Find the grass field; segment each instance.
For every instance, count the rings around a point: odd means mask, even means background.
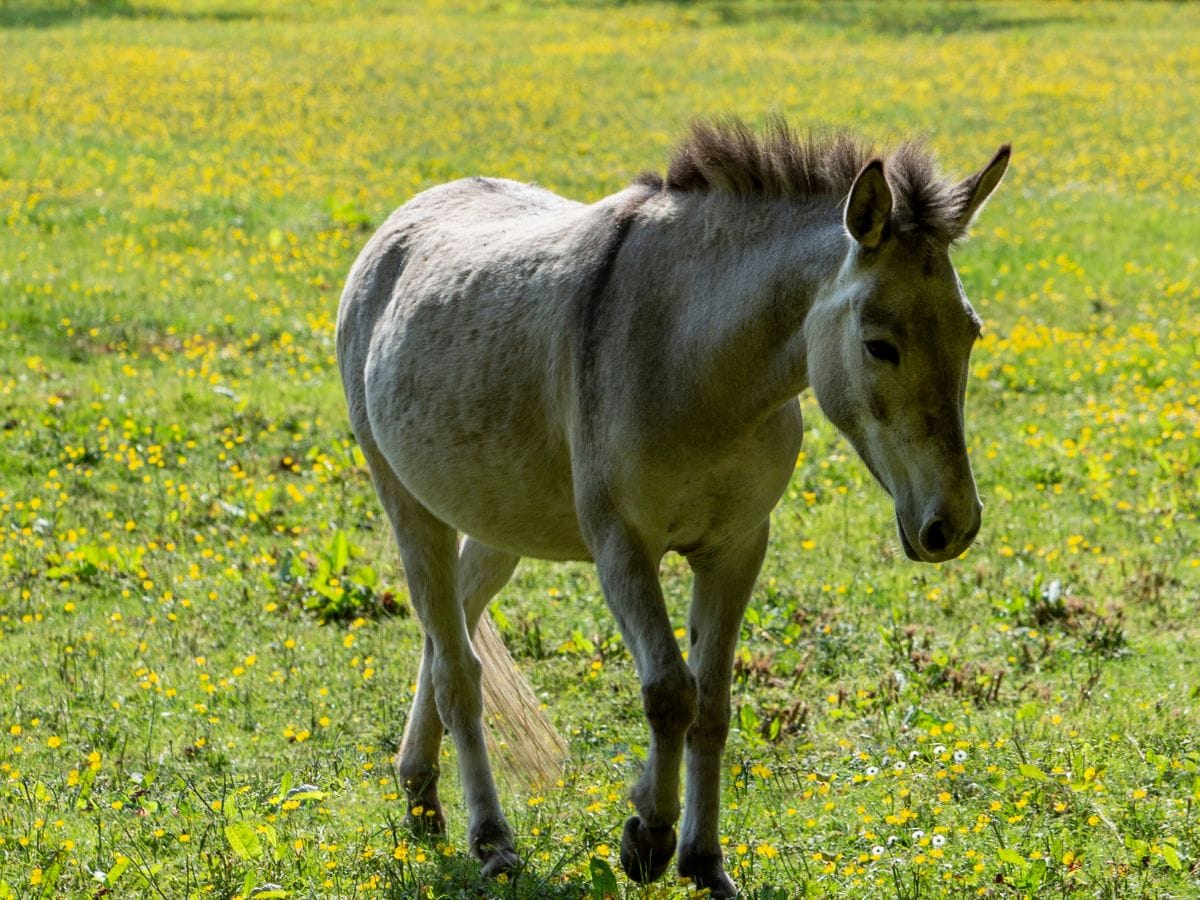
[[[635,676],[589,567],[525,562],[495,606],[504,637],[573,750],[562,785],[502,791],[529,869],[515,881],[484,885],[466,852],[455,777],[446,775],[452,842],[426,845],[406,835],[390,759],[407,712],[421,643],[377,503],[349,432],[333,357],[333,323],[342,277],[373,226],[419,189],[465,174],[506,175],[593,200],[664,161],[689,118],[732,111],[756,122],[777,111],[799,126],[852,126],[882,144],[922,131],[952,172],[975,172],[1004,140],[1015,145],[1011,172],[957,258],[964,285],[986,323],[968,396],[969,439],[986,511],[980,543],[956,563],[920,567],[898,552],[889,501],[807,397],[808,433],[744,630],[736,672],[723,827],[729,868],[749,896],[1200,896],[1200,400],[1200,9],[1189,4],[428,3],[213,0],[0,0],[0,740],[0,897],[686,897],[673,880],[638,889],[620,875],[615,850],[646,737]],[[683,625],[688,573],[674,556],[662,567],[675,618]]]

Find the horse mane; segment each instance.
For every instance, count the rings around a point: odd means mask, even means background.
[[[781,117],[770,118],[761,137],[736,116],[708,121],[696,121],[672,154],[665,180],[656,173],[643,174],[637,183],[680,192],[718,192],[741,198],[800,199],[827,196],[842,200],[848,193],[858,173],[870,160],[881,156],[873,146],[846,132],[799,137]],[[960,214],[965,200],[961,186],[943,177],[931,152],[919,141],[907,141],[883,156],[885,175],[894,195],[893,224],[902,233],[913,233],[949,244],[962,236],[963,229]]]

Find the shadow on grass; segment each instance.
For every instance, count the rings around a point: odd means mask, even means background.
[[[946,34],[1024,29],[1077,20],[1078,14],[1060,14],[1051,6],[986,2],[947,3],[924,0],[902,3],[887,3],[876,0],[714,0],[666,0],[674,5],[708,13],[728,24],[786,20],[839,30],[853,30],[898,36],[909,34]],[[0,0],[0,28],[47,28],[92,19],[121,19],[203,21],[236,21],[261,17],[265,13],[250,2],[240,7],[179,10],[131,0]],[[639,5],[645,0],[526,0],[530,5],[543,7],[564,6],[618,7]],[[1095,18],[1102,14],[1093,10],[1088,16]]]
[[[737,24],[759,21],[788,20],[841,30],[859,30],[870,33],[900,36],[910,34],[946,34],[1024,29],[1077,20],[1079,15],[1059,14],[1050,7],[1032,7],[1028,5],[980,2],[943,3],[927,0],[905,3],[887,3],[876,0],[843,0],[836,2],[821,0],[714,0],[710,3],[691,0],[668,0],[675,5],[715,14],[722,22]],[[642,0],[566,0],[568,4],[592,6],[637,6]]]
[[[232,9],[197,11],[183,11],[148,5],[132,3],[127,0],[63,0],[43,2],[36,0],[17,0],[10,2],[0,1],[0,28],[16,29],[23,28],[43,29],[83,22],[90,19],[120,19],[198,21],[235,21],[255,18],[261,15],[250,9]]]

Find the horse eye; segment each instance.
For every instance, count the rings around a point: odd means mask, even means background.
[[[867,340],[864,344],[869,354],[876,359],[894,364],[898,364],[900,358],[898,349],[892,344],[886,341],[878,340]]]

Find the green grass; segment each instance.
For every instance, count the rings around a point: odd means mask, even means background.
[[[349,432],[333,361],[333,319],[342,278],[373,225],[419,189],[465,174],[507,175],[594,200],[664,160],[690,117],[732,111],[755,121],[778,111],[800,126],[852,126],[884,144],[921,131],[955,173],[975,171],[1002,141],[1014,142],[1013,168],[957,260],[966,289],[986,321],[968,398],[969,439],[986,511],[980,544],[954,564],[918,567],[898,552],[888,500],[807,397],[808,432],[743,633],[736,673],[723,832],[730,869],[750,896],[1195,896],[1200,890],[1200,674],[1196,617],[1200,584],[1200,324],[1196,157],[1200,14],[1189,4],[499,4],[124,2],[0,2],[0,554],[0,896],[276,896],[351,896],[672,897],[688,891],[669,880],[645,890],[608,877],[646,737],[634,672],[588,567],[525,562],[496,605],[505,639],[573,750],[563,783],[533,794],[506,783],[504,799],[530,869],[513,883],[484,885],[466,853],[455,777],[446,776],[452,841],[429,847],[405,835],[389,759],[404,723],[421,644],[380,512]],[[687,568],[672,556],[662,565],[673,616],[684,623]]]

